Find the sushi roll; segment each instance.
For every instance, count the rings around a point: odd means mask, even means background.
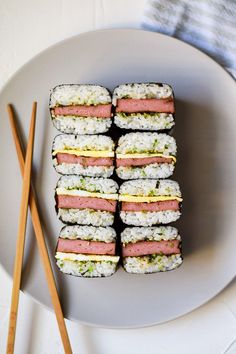
[[[161,134],[149,132],[137,132],[127,134],[121,137],[118,142],[118,146],[116,150],[116,172],[119,177],[124,180],[142,178],[140,179],[149,178],[169,178],[173,173],[176,161],[176,156],[177,150],[175,138],[166,134]]]
[[[55,137],[52,150],[53,162],[56,171],[61,174],[78,174],[83,176],[102,177],[109,177],[112,175],[114,168],[114,142],[110,137],[102,135],[80,135],[62,134]]]
[[[162,272],[175,269],[180,266],[182,262],[181,247],[181,238],[176,228],[169,226],[162,226],[160,227],[140,227],[126,228],[121,234],[123,264],[123,268],[129,273],[137,273],[142,274],[149,273]]]
[[[133,83],[131,84],[123,84],[116,87],[113,93],[112,103],[115,107],[115,112],[114,123],[119,127],[124,129],[139,130],[169,130],[175,125],[174,116],[174,112],[175,112],[173,91],[170,85],[158,83]]]
[[[72,175],[70,176],[62,176],[59,180],[56,187],[56,208],[58,212],[58,216],[61,221],[65,223],[99,226],[111,226],[114,221],[114,215],[116,208],[118,197],[118,186],[116,182],[111,179],[95,178]]]
[[[111,96],[108,90],[104,87],[95,85],[62,84],[64,85],[59,85],[51,90],[49,106],[53,123],[56,128],[63,133],[86,134],[95,134],[107,132],[111,125]]]
[[[60,232],[55,256],[59,269],[64,273],[82,277],[107,277],[112,275],[115,273],[120,256],[116,256],[116,233],[114,229],[110,227],[78,226],[65,226]]]
[[[128,225],[141,226],[150,226],[158,224],[165,224],[176,221],[181,216],[180,205],[182,201],[180,189],[178,183],[172,180],[150,180],[133,180],[124,182],[120,187],[119,196],[119,201],[121,202],[120,211],[120,216],[123,222]]]

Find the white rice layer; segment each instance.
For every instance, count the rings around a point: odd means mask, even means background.
[[[174,169],[174,165],[171,163],[162,163],[160,164],[156,163],[138,167],[127,167],[121,166],[117,168],[116,167],[116,172],[119,177],[120,178],[124,180],[133,179],[140,179],[151,178],[149,179],[158,178],[166,178],[170,177],[173,173]]]
[[[84,117],[66,116],[61,115],[56,117],[52,120],[54,125],[56,129],[63,133],[70,134],[75,134],[79,135],[86,134],[95,134],[104,133],[108,131],[111,126],[112,122],[113,121],[109,118],[88,117]]]
[[[81,277],[107,277],[113,275],[115,272],[117,267],[117,263],[112,262],[108,261],[82,261],[62,260],[58,259],[57,261],[57,265],[62,272],[68,274]]]
[[[58,164],[57,161],[56,157],[53,161],[54,166],[57,172],[63,175],[79,175],[83,176],[100,177],[108,178],[112,175],[114,170],[114,166],[109,167],[103,166],[86,166],[86,167],[79,164],[70,164],[66,163]]]
[[[161,224],[167,224],[175,221],[178,220],[181,215],[181,211],[165,210],[167,211],[149,212],[144,211],[130,212],[122,211],[120,212],[120,216],[123,222],[128,225],[139,226],[151,226]]]
[[[164,255],[156,255],[136,257],[125,257],[123,261],[123,265],[125,270],[129,273],[135,273],[142,274],[160,272],[172,270],[177,268],[182,264],[183,260],[181,255],[180,254],[176,254],[168,256]]]
[[[114,214],[110,212],[104,211],[95,210],[87,208],[85,209],[69,209],[59,208],[58,211],[58,216],[61,221],[65,223],[75,224],[86,225],[98,226],[102,226],[104,227],[113,225],[114,221]]]
[[[112,179],[100,178],[85,177],[73,175],[69,176],[62,176],[59,180],[57,184],[57,188],[60,188],[65,190],[84,190],[90,192],[94,192],[110,194],[117,193],[118,188],[118,184],[114,181]]]
[[[60,106],[77,105],[95,105],[111,103],[111,97],[109,91],[104,87],[96,85],[89,85],[67,84],[57,86],[51,90],[50,99],[50,107]]]
[[[120,85],[114,89],[113,94],[112,101],[113,105],[117,105],[116,104],[117,99],[125,98],[138,99],[144,99],[155,98],[157,99],[173,97],[173,91],[170,85],[165,84],[151,83],[127,83],[129,84],[124,84]]]
[[[146,180],[139,180],[127,181],[123,183],[120,187],[120,194],[123,195],[146,196],[173,196],[181,197],[181,193],[179,185],[176,181],[170,180],[169,179],[163,180],[152,179]]]
[[[78,239],[90,241],[97,241],[109,243],[117,241],[116,240],[116,233],[114,229],[110,227],[105,227],[83,226],[79,226],[75,225],[77,226],[66,226],[61,229],[59,236],[61,238],[69,239],[74,240]]]
[[[72,150],[95,151],[110,151],[110,152],[114,151],[114,144],[113,140],[109,137],[104,135],[82,135],[78,136],[70,134],[60,134],[55,137],[52,148],[53,151],[58,150]]]
[[[114,118],[114,123],[119,127],[123,129],[142,130],[164,130],[171,129],[175,124],[174,117],[172,114],[164,113],[132,113],[130,114],[117,112]]]
[[[123,154],[146,153],[160,153],[167,157],[170,155],[175,156],[177,152],[177,148],[175,139],[171,136],[166,134],[147,132],[138,132],[136,133],[130,133],[126,134],[119,139],[118,144],[116,151],[117,154]]]
[[[130,243],[135,243],[141,241],[159,241],[163,240],[167,241],[177,239],[177,240],[181,240],[180,236],[177,229],[175,227],[169,226],[161,226],[157,227],[129,227],[125,228],[123,232],[121,234],[121,242],[125,244]]]

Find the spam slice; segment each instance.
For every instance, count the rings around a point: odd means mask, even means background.
[[[119,259],[119,256],[116,255],[116,233],[114,229],[110,227],[78,226],[66,226],[61,230],[58,241],[55,258],[57,259],[57,264],[60,270],[64,273],[82,277],[105,277],[113,275],[115,273]]]
[[[108,90],[104,87],[96,85],[63,84],[64,85],[59,85],[51,90],[49,106],[53,123],[56,128],[63,133],[84,134],[95,134],[107,132],[111,125],[111,96]]]
[[[160,227],[138,227],[126,228],[121,234],[123,264],[123,268],[129,273],[133,273],[144,274],[149,273],[162,272],[175,269],[182,264],[181,245],[181,238],[176,228],[169,226],[162,226]]]
[[[119,200],[121,203],[120,212],[120,216],[123,222],[128,225],[141,226],[151,226],[159,224],[166,224],[178,220],[181,214],[180,210],[182,199],[180,189],[178,183],[172,180],[154,180],[148,179],[146,180],[133,180],[124,182],[120,187],[119,196]]]
[[[98,226],[111,226],[114,221],[114,215],[116,208],[118,197],[118,186],[116,182],[111,179],[86,177],[72,175],[70,176],[62,176],[59,180],[56,187],[56,205],[59,219],[65,223]]]
[[[177,150],[175,138],[166,134],[161,134],[149,132],[137,132],[127,134],[121,137],[118,142],[118,146],[116,150],[116,172],[119,177],[124,180],[142,178],[140,179],[149,178],[169,178],[173,173],[176,161],[176,156]]]
[[[112,103],[115,107],[115,114],[114,121],[117,126],[124,129],[141,130],[169,130],[175,125],[174,116],[175,111],[173,91],[170,85],[159,83],[133,83],[131,84],[123,84],[116,87],[113,93]]]
[[[109,177],[112,175],[114,168],[114,143],[110,137],[103,135],[80,135],[78,136],[70,134],[62,134],[55,137],[52,150],[53,162],[56,171],[61,174],[76,174],[84,176],[105,177]]]

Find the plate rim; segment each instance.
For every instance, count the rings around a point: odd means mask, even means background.
[[[100,32],[113,32],[123,31],[140,32],[144,32],[151,33],[155,35],[170,39],[170,40],[174,40],[192,48],[193,49],[205,56],[222,69],[233,81],[236,85],[236,80],[230,72],[222,65],[214,59],[208,54],[193,45],[178,38],[174,37],[158,32],[153,31],[143,28],[128,28],[121,27],[123,28],[108,28],[89,31],[83,32],[58,41],[58,42],[48,46],[41,51],[36,54],[25,62],[15,71],[13,73],[6,81],[3,85],[0,90],[0,96],[4,90],[9,83],[13,80],[18,73],[26,67],[26,66],[49,50],[65,43],[76,38]]]

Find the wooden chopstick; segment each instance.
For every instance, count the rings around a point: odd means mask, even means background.
[[[16,328],[17,316],[19,300],[19,295],[21,280],[22,267],[24,252],[25,235],[27,219],[28,207],[28,203],[30,187],[31,170],[33,153],[34,139],[35,126],[36,114],[37,103],[34,102],[32,110],[31,120],[27,150],[25,164],[23,180],[19,219],[17,240],[13,279],[13,283],[10,314],[7,347],[7,354],[10,354],[14,352],[14,348]]]
[[[56,316],[59,329],[65,353],[68,354],[72,354],[72,351],[69,338],[67,331],[63,314],[58,294],[48,252],[40,220],[38,209],[37,207],[35,193],[31,181],[31,187],[29,199],[29,205],[31,213],[32,221],[38,245],[40,256],[43,264],[46,277],[52,302]],[[9,104],[7,107],[9,116],[10,123],[14,140],[19,163],[22,176],[24,173],[24,151],[18,134],[12,105]]]

